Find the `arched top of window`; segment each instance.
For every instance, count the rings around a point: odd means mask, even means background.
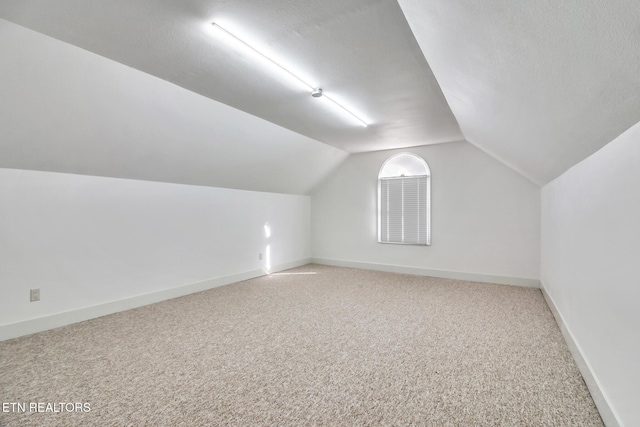
[[[412,153],[400,153],[389,158],[381,167],[378,178],[384,178],[416,176],[430,176],[430,170],[428,165],[424,159]]]
[[[431,176],[428,164],[419,156],[408,152],[394,155],[387,159],[380,169],[378,177],[378,242],[385,243],[423,245],[430,245],[430,186]]]

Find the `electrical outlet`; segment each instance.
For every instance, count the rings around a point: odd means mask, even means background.
[[[264,259],[263,258],[263,254],[261,253],[259,253],[258,258],[260,260]]]
[[[30,301],[32,302],[41,300],[40,299],[40,289],[31,289],[30,292]]]

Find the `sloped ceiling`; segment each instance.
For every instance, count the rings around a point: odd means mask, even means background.
[[[545,184],[640,120],[640,8],[635,0],[579,0],[555,1],[495,0],[488,2],[473,0],[331,0],[320,2],[308,0],[111,0],[3,0],[0,4],[0,17],[141,71],[283,127],[308,138],[351,152],[359,152],[440,143],[465,139],[539,184]],[[211,21],[221,22],[261,45],[365,117],[372,124],[364,129],[318,103],[317,99],[262,70],[251,58],[211,35]],[[210,186],[201,156],[199,164],[185,156],[180,170],[202,169],[195,182]],[[149,165],[148,175],[173,183],[181,173],[176,167],[167,172]],[[246,139],[260,139],[260,126],[254,129],[250,122],[241,130]],[[121,172],[118,165],[105,165],[101,174],[118,177]],[[262,156],[246,150],[246,163],[259,164]],[[130,140],[127,149],[131,154],[147,149]],[[1,153],[6,158],[15,154],[10,149]],[[167,148],[158,140],[156,150]],[[294,177],[298,170],[283,171]]]
[[[637,0],[500,0],[484,1],[470,0],[446,1],[398,0],[404,13],[468,141],[501,160],[539,184],[547,183],[612,140],[640,120],[640,5]]]
[[[348,156],[345,152],[139,71],[74,46],[0,19],[0,167],[163,182],[295,194],[307,194]]]
[[[3,0],[0,4],[0,17],[137,69],[322,142],[350,152],[368,151],[461,140],[463,136],[396,1],[392,0],[326,0],[321,2],[306,0],[108,0]],[[338,112],[326,108],[322,99],[311,98],[309,91],[274,76],[252,57],[212,34],[213,21],[226,24],[227,28],[262,47],[289,67],[296,70],[364,117],[371,125],[365,129]]]

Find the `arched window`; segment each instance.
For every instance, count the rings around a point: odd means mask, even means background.
[[[411,153],[401,153],[391,157],[382,165],[378,177],[378,242],[383,243],[430,245],[430,170],[428,164],[420,157]]]

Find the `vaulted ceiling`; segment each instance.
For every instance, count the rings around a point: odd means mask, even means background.
[[[640,10],[636,0],[537,0],[448,1],[392,0],[272,0],[109,0],[3,0],[0,4],[0,18],[79,47],[174,84],[320,142],[350,152],[359,152],[467,140],[538,184],[544,184],[589,155],[640,120]],[[364,128],[294,85],[265,70],[249,56],[213,35],[211,24],[215,20],[258,45],[365,118],[371,124]]]
[[[640,120],[640,5],[637,0],[538,0],[444,1],[398,0],[421,47],[467,140],[517,170],[538,184],[547,183],[609,142]]]

